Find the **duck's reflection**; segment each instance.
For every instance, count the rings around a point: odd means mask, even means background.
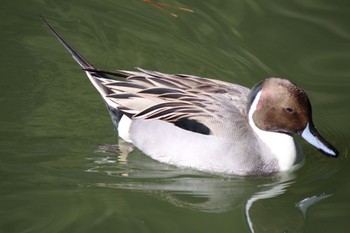
[[[93,172],[101,172],[111,176],[124,177],[117,182],[109,183],[98,183],[93,185],[101,187],[135,190],[145,192],[168,202],[177,207],[186,208],[203,212],[220,213],[227,212],[237,208],[241,208],[244,214],[247,225],[251,232],[296,232],[300,231],[304,224],[304,218],[307,207],[321,199],[328,197],[330,195],[323,195],[319,198],[311,197],[312,199],[304,198],[295,205],[295,199],[287,203],[284,202],[278,197],[285,193],[288,189],[295,181],[295,173],[292,171],[268,177],[250,178],[246,178],[218,175],[214,175],[186,169],[177,168],[154,161],[145,156],[138,151],[133,151],[131,145],[127,144],[122,144],[118,146],[114,145],[105,145],[97,147],[98,152],[106,154],[118,151],[118,157],[113,166],[107,161],[113,161],[110,159],[105,159],[111,156],[104,156],[94,161],[95,166],[91,167],[88,171]]]

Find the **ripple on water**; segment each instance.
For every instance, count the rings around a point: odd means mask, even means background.
[[[270,7],[278,13],[282,15],[293,19],[297,19],[314,25],[328,31],[339,39],[350,40],[350,32],[347,25],[346,20],[342,21],[337,20],[333,15],[335,11],[339,17],[346,17],[348,13],[347,11],[342,11],[340,5],[335,6],[328,3],[321,3],[317,0],[317,4],[313,4],[309,1],[302,1],[298,0],[297,4],[291,3],[282,5],[281,2],[275,3],[270,2]]]
[[[310,54],[300,58],[299,63],[302,68],[306,71],[310,73],[316,75],[310,77],[310,81],[315,81],[313,77],[318,79],[317,81],[327,80],[327,83],[340,84],[349,86],[348,82],[340,82],[345,80],[347,80],[350,75],[350,71],[348,68],[348,62],[350,59],[350,55],[348,52],[340,51],[337,52],[332,51],[324,53],[316,53]],[[330,79],[325,79],[319,80],[319,77],[325,77]]]

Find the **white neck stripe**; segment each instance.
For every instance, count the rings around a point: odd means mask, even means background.
[[[258,128],[255,124],[253,119],[253,115],[256,109],[258,103],[261,96],[262,91],[259,91],[256,96],[250,108],[248,113],[249,123],[252,128],[258,137],[263,143],[272,153],[272,154],[278,162],[281,171],[287,170],[293,166],[296,161],[297,157],[297,152],[294,139],[293,137],[283,133],[265,131]]]

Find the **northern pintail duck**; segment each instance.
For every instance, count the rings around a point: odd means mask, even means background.
[[[158,161],[178,166],[187,167],[205,171],[238,175],[262,175],[287,170],[300,161],[303,155],[294,137],[297,133],[308,142],[327,156],[334,157],[338,156],[338,151],[319,134],[312,121],[311,104],[305,92],[299,87],[286,79],[276,78],[269,78],[259,82],[252,89],[236,84],[184,74],[168,74],[141,69],[134,71],[105,71],[97,69],[72,47],[43,19],[47,26],[71,54],[84,71],[105,102],[113,123],[121,138],[131,143],[150,157]]]

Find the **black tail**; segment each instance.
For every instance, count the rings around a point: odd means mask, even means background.
[[[74,59],[86,73],[89,79],[93,85],[98,91],[101,95],[105,102],[113,123],[116,130],[118,129],[118,125],[120,120],[124,113],[118,109],[118,105],[110,100],[107,96],[111,93],[109,89],[101,83],[104,81],[99,78],[107,79],[111,79],[110,75],[111,76],[124,77],[122,78],[128,77],[127,72],[119,71],[106,71],[97,69],[87,60],[71,46],[69,45],[67,41],[63,39],[61,35],[56,31],[53,28],[45,19],[45,18],[41,16],[42,19],[47,26],[50,30],[55,36],[64,46],[67,49]]]
[[[77,63],[81,66],[82,69],[87,70],[95,70],[94,66],[80,54],[71,46],[69,45],[67,41],[63,39],[61,35],[49,24],[43,16],[41,16],[42,19],[47,26],[50,30],[63,45],[69,52]]]
[[[111,71],[101,70],[96,68],[86,59],[65,40],[47,21],[42,15],[41,17],[42,19],[47,26],[50,30],[69,52],[72,56],[74,60],[78,63],[83,70],[88,72],[91,73],[95,73],[97,76],[105,78],[111,78],[106,75],[110,75],[125,78],[129,76],[128,74],[122,71]]]

